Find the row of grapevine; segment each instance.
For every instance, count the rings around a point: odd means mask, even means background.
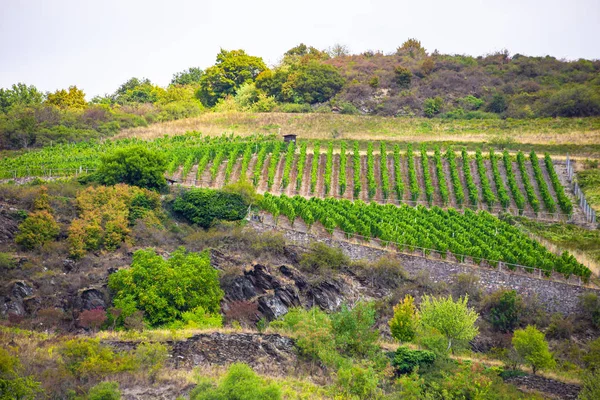
[[[532,184],[528,175],[525,163],[525,156],[520,150],[517,154],[517,161],[518,167],[520,171],[522,180],[529,203],[534,211],[534,212],[538,212],[540,208],[538,199],[536,195]]]
[[[387,152],[386,145],[383,140],[380,144],[380,169],[381,185],[382,195],[384,199],[388,199],[390,189],[389,188],[389,177],[387,163]]]
[[[288,145],[284,162],[284,169],[282,179],[282,186],[285,190],[289,184],[290,180],[290,174],[292,169],[293,163],[295,156],[295,142],[289,142]]]
[[[317,182],[318,176],[318,170],[320,155],[320,141],[315,141],[313,149],[313,156],[311,168],[310,185],[310,194],[314,194]]]
[[[446,152],[445,157],[447,158],[450,170],[450,174],[456,201],[458,207],[462,207],[464,200],[464,192],[462,184],[460,180],[458,167],[456,163],[456,156],[452,148],[449,148]]]
[[[339,194],[342,195],[345,193],[347,184],[346,170],[347,166],[347,157],[346,153],[347,149],[347,143],[344,141],[342,141],[340,147],[340,154],[339,175],[338,179],[339,183]]]
[[[301,142],[300,147],[300,152],[297,167],[296,190],[300,190],[303,181],[304,171],[307,155],[307,142]]]
[[[261,206],[266,211],[272,213],[275,218],[280,214],[286,216],[292,224],[298,216],[309,216],[304,221],[309,228],[318,221],[331,234],[337,227],[349,237],[356,236],[379,239],[385,244],[395,244],[400,251],[414,251],[419,247],[424,254],[430,254],[433,250],[445,258],[451,255],[461,262],[468,256],[476,263],[480,263],[485,259],[490,266],[497,266],[500,261],[511,269],[522,266],[541,269],[547,277],[554,271],[566,276],[577,275],[588,281],[591,271],[566,252],[560,255],[553,254],[539,243],[523,234],[518,228],[500,220],[485,211],[474,212],[468,209],[463,213],[451,209],[446,211],[436,207],[431,208],[387,205],[344,200],[279,196],[266,194]]]
[[[266,160],[267,155],[271,147],[263,144],[258,152],[256,162],[254,167],[253,176],[253,186],[257,187],[263,174],[263,167]]]
[[[530,154],[530,159],[534,173],[534,176],[537,183],[540,194],[547,210],[552,213],[556,211],[556,204],[550,192],[546,182],[543,175],[539,162],[539,160],[535,152],[531,151]]]
[[[274,178],[276,173],[279,161],[280,156],[281,148],[284,144],[279,141],[274,144],[274,148],[272,154],[271,152],[271,157],[267,173],[267,189],[270,190],[274,182]]]
[[[409,188],[411,195],[412,201],[417,201],[419,196],[419,185],[417,179],[416,171],[415,166],[413,149],[410,143],[407,148],[407,154],[406,152],[408,166]]]
[[[461,153],[462,157],[463,167],[463,171],[465,179],[468,194],[471,205],[476,206],[478,203],[478,199],[479,197],[477,187],[474,183],[469,161],[467,153],[464,148]]]
[[[396,144],[394,147],[393,162],[394,160],[394,169],[395,181],[394,190],[399,201],[402,201],[404,192],[404,186],[402,178],[401,165],[401,159],[399,146]]]
[[[487,170],[484,163],[482,152],[478,149],[476,152],[476,159],[477,169],[481,184],[484,202],[491,208],[495,204],[496,198],[492,190],[489,180],[487,176]]]
[[[429,166],[429,162],[426,148],[423,144],[421,147],[421,159],[425,188],[425,192],[428,203],[431,205],[433,201],[433,196],[434,190],[430,173]]]
[[[515,202],[519,211],[522,212],[525,207],[525,199],[517,183],[516,177],[514,173],[512,165],[512,161],[508,151],[505,150],[503,153],[503,160],[506,171],[507,178],[508,184]]]
[[[226,152],[227,148],[224,146],[217,151],[215,156],[213,160],[212,159],[213,163],[210,169],[210,174],[212,183],[213,182],[215,182],[216,177],[221,167],[222,162],[225,157]]]
[[[562,211],[567,214],[571,216],[573,210],[573,206],[571,201],[566,195],[564,189],[554,168],[550,155],[546,152],[544,159],[546,167],[556,194],[559,205]]]
[[[325,195],[328,195],[330,193],[333,167],[333,143],[329,142],[326,156],[326,160],[324,178],[324,185]]]
[[[498,165],[498,161],[495,154],[493,149],[490,149],[490,159],[492,171],[493,176],[497,194],[498,194],[498,199],[501,205],[505,209],[509,208],[510,203],[510,198],[501,176]]]
[[[449,193],[444,171],[443,166],[441,153],[439,147],[436,147],[434,153],[434,159],[437,177],[438,179],[438,185],[442,204],[447,205],[449,198]]]
[[[224,183],[227,184],[229,180],[237,162],[239,154],[244,150],[245,144],[239,144],[232,147],[229,153],[225,172]]]
[[[356,140],[353,144],[353,190],[354,198],[358,198],[362,189],[361,180],[361,160],[359,146],[359,144]]]
[[[253,143],[249,143],[245,148],[242,157],[241,167],[240,174],[240,180],[244,180],[247,178],[247,174],[248,170],[252,157],[254,151],[254,147]]]
[[[376,182],[374,168],[374,163],[373,146],[372,142],[369,142],[367,148],[367,186],[368,196],[370,200],[375,196],[377,187]]]

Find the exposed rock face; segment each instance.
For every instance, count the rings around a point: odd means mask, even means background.
[[[0,244],[5,243],[12,243],[18,231],[18,224],[17,220],[13,217],[16,210],[14,209],[9,209],[1,205],[0,206]]]
[[[20,280],[9,283],[9,290],[8,295],[4,296],[3,302],[0,305],[0,315],[5,318],[9,315],[20,316],[18,317],[25,316],[28,311],[35,303],[34,290],[29,284],[24,281]]]
[[[336,310],[355,293],[352,287],[341,280],[332,278],[315,283],[311,283],[298,271],[291,267],[283,265],[278,268],[271,268],[257,264],[249,270],[245,271],[243,276],[236,278],[224,288],[225,292],[225,300],[223,306],[226,311],[230,303],[238,301],[256,302],[260,314],[269,320],[273,320],[287,313],[290,308],[299,306],[310,307],[317,306],[326,310]]]
[[[549,398],[568,399],[577,399],[581,388],[579,385],[565,383],[547,378],[537,375],[528,375],[526,376],[512,377],[505,380],[507,382],[519,387],[544,393],[549,395]]]
[[[258,334],[240,333],[236,334],[209,333],[196,335],[185,341],[175,342],[171,344],[172,361],[177,368],[189,368],[201,365],[226,365],[237,362],[242,362],[247,364],[257,371],[281,374],[288,372],[296,366],[297,358],[293,340],[276,334]]]
[[[81,303],[80,307],[84,310],[90,310],[98,308],[107,309],[107,301],[108,297],[104,290],[97,288],[87,288],[79,291],[79,298]]]

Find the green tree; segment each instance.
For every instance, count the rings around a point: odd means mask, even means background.
[[[156,103],[165,90],[153,84],[149,79],[145,78],[141,79],[133,77],[121,85],[117,90],[113,96],[113,98],[118,104],[139,103]]]
[[[529,325],[524,329],[519,329],[514,332],[512,343],[517,352],[531,367],[534,375],[538,369],[551,369],[556,365],[552,354],[549,350],[548,344],[545,339],[544,334],[533,326]]]
[[[89,390],[87,398],[89,400],[121,400],[121,394],[119,388],[119,384],[116,382],[100,382]]]
[[[170,84],[173,85],[198,85],[203,74],[203,72],[200,68],[196,67],[192,67],[188,69],[181,72],[175,73],[172,78]]]
[[[285,100],[297,103],[308,103],[310,104],[326,102],[338,93],[342,88],[345,82],[344,78],[335,67],[315,61],[311,61],[293,68],[286,82],[282,87],[282,94]]]
[[[216,105],[219,100],[224,98],[229,95],[235,95],[237,89],[245,83],[254,81],[259,74],[267,69],[261,57],[248,56],[244,50],[235,50],[229,51],[222,49],[217,56],[216,64],[206,70],[199,80],[200,87],[196,93],[196,96],[205,106],[210,107]]]
[[[423,111],[424,115],[430,118],[440,113],[442,109],[443,105],[443,101],[441,97],[437,97],[433,98],[428,98],[424,100],[423,107]]]
[[[373,303],[360,301],[351,309],[343,305],[340,311],[331,315],[332,326],[337,349],[343,353],[351,357],[369,357],[376,353],[379,349],[376,343],[379,336],[379,331],[374,328],[376,320],[376,312]]]
[[[124,183],[135,186],[156,190],[166,187],[166,180],[164,176],[167,166],[164,156],[140,146],[135,147],[123,148],[117,150],[110,154],[101,157],[101,162],[95,176],[99,183],[107,185],[114,185],[118,183]]]
[[[36,87],[32,85],[28,86],[23,83],[12,84],[11,89],[0,88],[0,111],[6,113],[15,106],[32,106],[41,104],[43,100],[44,96]]]
[[[505,290],[500,292],[496,295],[496,299],[490,310],[490,320],[494,328],[502,332],[511,332],[518,326],[523,306],[521,296],[519,296],[515,290]]]
[[[422,46],[420,41],[414,38],[409,38],[399,47],[397,49],[397,54],[401,55],[405,53],[409,55],[412,58],[417,58],[426,55],[426,50]]]
[[[34,399],[38,393],[43,392],[39,382],[34,381],[32,377],[24,376],[23,366],[17,357],[12,356],[8,351],[0,346],[0,400],[27,399]]]
[[[120,270],[109,277],[108,285],[113,294],[115,306],[124,309],[129,309],[133,308],[144,312],[146,320],[153,326],[157,326],[167,324],[181,318],[182,313],[201,307],[209,313],[218,313],[220,309],[220,301],[223,296],[223,292],[219,286],[218,271],[211,266],[208,253],[189,253],[181,246],[166,260],[152,249],[139,250],[134,253],[131,268]]]
[[[69,86],[68,91],[63,89],[57,91],[53,93],[48,93],[46,103],[49,104],[54,105],[62,109],[84,109],[87,105],[84,92],[75,86]]]
[[[55,220],[51,213],[45,210],[32,212],[19,226],[19,232],[15,238],[15,242],[27,249],[33,249],[38,248],[55,239],[60,232],[60,227]]]
[[[487,111],[493,112],[499,114],[503,113],[508,107],[508,106],[506,98],[503,94],[499,93],[495,93],[490,101],[490,102],[487,107]]]
[[[183,192],[173,203],[173,210],[183,216],[189,221],[206,229],[213,225],[216,220],[235,221],[243,219],[247,214],[248,206],[241,194],[207,189],[192,189]]]
[[[412,350],[404,346],[400,346],[396,351],[392,363],[399,374],[410,374],[418,367],[423,367],[428,366],[434,363],[436,359],[436,355],[434,352],[426,350]]]
[[[394,313],[392,318],[389,322],[390,330],[393,337],[400,342],[411,342],[415,337],[419,322],[419,316],[416,308],[414,304],[414,298],[410,295],[406,295],[403,300],[398,303],[394,308]]]
[[[210,381],[206,381],[200,382],[198,386],[191,391],[190,395],[190,400],[281,400],[281,390],[277,384],[273,383],[268,384],[255,373],[248,365],[240,363],[234,363],[228,369],[227,373],[219,385],[215,387]]]
[[[421,325],[427,329],[434,329],[438,331],[445,337],[448,342],[447,351],[451,349],[453,341],[469,341],[476,337],[479,331],[475,324],[479,316],[473,309],[468,307],[468,296],[462,297],[455,302],[451,296],[438,298],[425,295],[420,306]]]

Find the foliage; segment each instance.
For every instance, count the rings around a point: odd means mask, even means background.
[[[451,178],[452,183],[454,191],[455,199],[458,206],[461,207],[464,201],[464,193],[462,184],[459,176],[458,169],[456,162],[456,156],[453,149],[451,147],[447,149],[445,156],[447,158],[450,170]]]
[[[273,383],[268,384],[255,373],[248,365],[240,363],[234,363],[228,369],[227,373],[218,386],[215,386],[207,381],[201,383],[193,389],[190,395],[190,400],[218,400],[222,399],[233,400],[276,400],[281,399],[281,389],[277,384]]]
[[[57,91],[53,93],[48,93],[46,103],[56,106],[63,109],[80,109],[85,108],[87,104],[85,100],[85,95],[83,91],[79,89],[75,86],[70,86],[68,91],[63,89]]]
[[[36,398],[37,394],[43,392],[40,386],[40,383],[35,381],[31,376],[25,376],[21,362],[17,357],[13,356],[6,350],[0,346],[0,399],[4,400],[17,399],[32,399]]]
[[[154,192],[136,187],[120,184],[115,186],[105,187],[89,187],[79,192],[76,199],[79,217],[73,220],[68,230],[68,239],[71,257],[80,258],[89,250],[95,250],[103,248],[110,251],[114,251],[124,242],[131,242],[130,232],[136,221],[141,219],[148,225],[160,227],[162,214],[159,194]]]
[[[143,311],[146,319],[150,325],[157,326],[170,323],[181,318],[186,311],[194,311],[198,306],[210,314],[218,313],[223,292],[219,286],[218,273],[210,264],[210,256],[206,253],[188,253],[182,247],[171,254],[170,258],[166,260],[156,253],[153,249],[139,250],[134,253],[130,269],[122,269],[115,273],[110,275],[108,285],[112,293],[115,305],[122,304],[121,308],[128,311],[122,318],[133,310]]]
[[[443,100],[439,96],[434,98],[427,98],[423,103],[423,112],[425,116],[431,118],[438,114],[442,111],[443,104]]]
[[[582,295],[579,299],[579,306],[585,319],[591,322],[596,328],[600,328],[600,296],[593,292],[589,292]]]
[[[417,201],[419,196],[420,188],[418,183],[415,165],[413,149],[410,143],[407,148],[406,157],[407,157],[408,165],[409,189],[410,187],[411,199],[413,201]]]
[[[496,292],[490,308],[490,319],[493,327],[497,330],[503,332],[512,332],[519,324],[523,306],[521,296],[514,290],[504,290]]]
[[[376,311],[373,303],[361,302],[356,303],[353,308],[349,308],[344,304],[339,311],[331,315],[331,324],[337,350],[343,354],[351,357],[370,358],[380,350],[377,344],[379,336],[379,331],[374,328],[376,320]]]
[[[4,252],[0,252],[0,269],[13,269],[16,265],[15,259],[14,258],[11,254]]]
[[[27,249],[33,249],[38,248],[55,239],[60,232],[60,228],[52,215],[48,211],[42,210],[31,213],[19,226],[19,232],[15,238],[15,242]]]
[[[423,298],[419,308],[422,327],[435,329],[445,336],[448,342],[447,352],[451,349],[452,342],[469,341],[475,338],[479,331],[475,324],[475,322],[479,316],[474,310],[468,307],[468,296],[462,297],[455,302],[451,296],[444,298],[442,297],[438,298],[425,295]]]
[[[119,388],[119,384],[116,382],[100,382],[89,390],[87,398],[89,400],[121,400],[121,394]]]
[[[303,254],[301,258],[300,265],[304,268],[314,272],[332,270],[338,270],[350,263],[349,258],[344,254],[340,248],[332,247],[320,242],[313,242],[310,247],[309,251]]]
[[[421,369],[431,365],[436,361],[436,353],[426,350],[412,350],[405,346],[401,346],[396,351],[392,363],[398,374],[410,374],[417,368]]]
[[[43,93],[39,91],[34,85],[27,86],[24,82],[11,85],[13,86],[9,89],[0,88],[0,112],[7,113],[12,107],[17,107],[37,105],[41,104],[44,97]]]
[[[523,184],[529,203],[534,211],[534,212],[538,212],[540,208],[538,199],[528,174],[527,169],[525,163],[525,156],[520,150],[517,154],[517,161]]]
[[[168,357],[168,349],[163,343],[143,343],[138,345],[135,350],[134,357],[135,361],[139,368],[145,372],[153,381],[158,373],[163,367]]]
[[[206,69],[204,73],[199,80],[199,88],[196,94],[197,98],[206,106],[211,107],[217,104],[218,100],[223,99],[228,95],[235,95],[236,91],[245,83],[252,82],[263,71],[267,69],[262,58],[248,55],[244,50],[233,50],[229,51],[222,49],[217,56],[215,65]]]
[[[366,399],[379,398],[381,395],[381,391],[378,387],[379,381],[379,377],[376,370],[372,366],[366,365],[366,366],[355,364],[349,366],[345,366],[339,369],[337,373],[336,388],[338,393],[341,398],[356,399]]]
[[[171,85],[198,85],[203,74],[203,72],[200,68],[196,67],[191,67],[186,70],[174,74],[170,82]]]
[[[592,400],[600,398],[600,369],[594,372],[588,371],[583,374],[582,379],[583,386],[578,398],[580,400]]]
[[[401,342],[411,342],[415,337],[419,323],[419,315],[414,304],[414,299],[411,295],[406,295],[403,300],[398,303],[394,308],[394,313],[392,319],[388,322],[392,336],[397,340]]]
[[[532,367],[533,374],[535,374],[537,370],[544,369],[552,369],[556,364],[552,354],[549,349],[543,333],[536,329],[534,326],[529,325],[524,329],[519,329],[514,332],[512,343],[518,354],[524,359],[526,363]]]
[[[129,355],[125,353],[115,353],[110,347],[101,345],[98,339],[91,339],[84,338],[80,339],[72,339],[65,342],[58,349],[61,357],[62,365],[70,374],[78,379],[99,378],[119,372],[134,370],[136,367],[134,359]]]
[[[376,193],[377,185],[374,170],[374,162],[373,147],[373,143],[369,140],[367,147],[367,192],[369,199],[372,199]]]
[[[166,186],[166,181],[163,175],[167,166],[165,158],[161,154],[152,152],[145,148],[138,146],[129,148],[119,149],[111,154],[106,155],[101,158],[101,162],[95,175],[99,183],[107,185],[114,185],[118,183],[123,183],[144,188],[155,190],[161,189]]]
[[[394,68],[395,80],[398,86],[403,89],[409,88],[411,83],[412,77],[412,72],[407,68],[402,66],[398,66]]]
[[[318,171],[320,159],[320,142],[315,140],[313,147],[313,157],[311,166],[310,189],[310,194],[314,193],[316,187],[318,175]]]
[[[184,191],[177,197],[173,203],[173,210],[183,216],[189,221],[206,229],[213,225],[217,220],[236,221],[243,219],[247,212],[248,205],[244,199],[240,194],[214,190],[197,188]]]
[[[95,331],[104,324],[107,318],[106,313],[104,309],[99,307],[94,309],[82,311],[78,319],[79,325],[85,328],[91,329]]]
[[[479,197],[478,190],[477,186],[475,185],[471,171],[470,163],[468,155],[464,148],[461,152],[464,177],[470,202],[472,206],[477,206]]]

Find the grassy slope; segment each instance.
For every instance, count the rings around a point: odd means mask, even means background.
[[[124,130],[115,137],[136,137],[149,139],[166,135],[179,134],[194,130],[210,135],[219,135],[225,132],[231,132],[241,135],[260,133],[294,133],[304,138],[332,139],[381,140],[408,142],[434,141],[475,146],[482,143],[527,150],[534,145],[537,150],[558,153],[570,152],[593,157],[600,157],[600,118],[565,119],[503,120],[450,120],[415,118],[399,118],[329,114],[244,113],[232,112],[230,113],[206,113],[198,117]]]

